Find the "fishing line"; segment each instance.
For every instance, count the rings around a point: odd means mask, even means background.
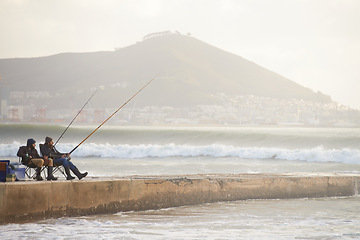
[[[67,127],[60,136],[57,140],[53,146],[55,147],[55,146],[65,133],[77,117],[88,103],[92,98],[98,90],[95,90],[95,91],[92,95],[83,106],[72,120]]]
[[[93,134],[103,125],[112,117],[128,103],[139,93],[153,81],[160,73],[159,73],[146,84],[130,98],[121,106],[112,114],[103,122],[91,133],[82,141],[73,149],[71,150],[69,154],[71,154],[73,152],[83,143]]]

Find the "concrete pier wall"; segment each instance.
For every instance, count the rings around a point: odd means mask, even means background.
[[[228,201],[252,199],[314,198],[340,196],[351,196],[359,193],[360,183],[360,175],[354,174],[326,174],[302,173],[300,174],[251,174],[229,175],[201,175],[179,176],[134,177],[124,178],[108,178],[67,181],[39,182],[32,181],[5,183],[0,183],[0,223],[24,222],[56,217],[111,213],[123,211],[133,211],[155,209],[221,201]]]

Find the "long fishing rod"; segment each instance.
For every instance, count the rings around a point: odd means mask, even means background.
[[[72,120],[67,127],[60,136],[57,140],[53,146],[55,147],[55,146],[65,133],[77,117],[88,103],[92,98],[98,90],[96,90],[87,101],[83,106]]]
[[[103,122],[91,133],[83,140],[73,149],[69,152],[69,155],[73,152],[83,143],[93,134],[103,125],[112,117],[128,103],[139,93],[153,81],[160,73],[159,73],[138,91],[130,98],[120,107],[112,114]]]

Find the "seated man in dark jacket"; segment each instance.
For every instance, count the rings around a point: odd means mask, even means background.
[[[40,150],[42,155],[51,159],[53,159],[55,165],[61,165],[65,168],[65,172],[67,176],[67,180],[71,180],[75,178],[76,177],[71,176],[69,169],[70,170],[78,177],[79,181],[80,180],[85,177],[86,177],[88,173],[87,172],[83,173],[80,173],[80,172],[76,166],[70,161],[68,153],[60,153],[53,145],[53,139],[49,137],[44,138],[46,139],[44,144],[40,144]]]
[[[27,142],[27,146],[21,146],[17,152],[17,156],[22,158],[22,164],[23,164],[30,167],[36,167],[36,175],[35,179],[39,181],[43,180],[40,173],[41,173],[41,167],[44,165],[48,166],[48,175],[47,180],[57,180],[57,178],[53,176],[53,163],[52,159],[48,159],[47,157],[41,158],[36,149],[35,150],[36,142],[34,139],[28,139]]]

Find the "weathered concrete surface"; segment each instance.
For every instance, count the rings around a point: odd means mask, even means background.
[[[6,183],[0,183],[0,223],[32,221],[47,218],[66,216],[74,216],[105,213],[114,213],[122,211],[155,209],[221,201],[229,201],[251,199],[313,198],[339,196],[349,196],[358,194],[360,186],[360,174],[341,174],[331,173],[327,174],[305,173],[297,173],[295,174],[266,174],[208,175],[172,176],[136,176],[124,178],[91,178],[86,180],[74,181],[37,182],[33,181]]]

